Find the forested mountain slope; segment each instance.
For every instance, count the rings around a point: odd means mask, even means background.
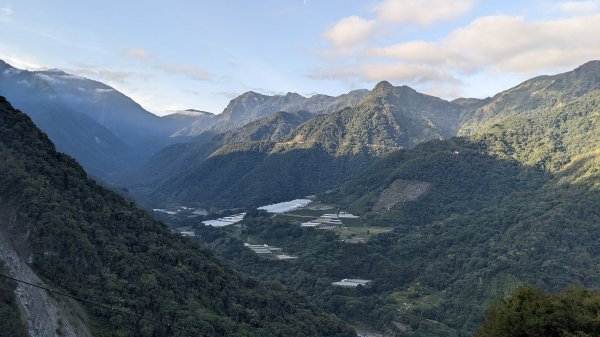
[[[334,186],[370,165],[374,160],[400,148],[409,148],[426,140],[448,138],[457,131],[460,116],[461,106],[434,97],[421,94],[408,87],[394,87],[386,82],[381,82],[353,108],[311,118],[309,113],[288,114],[282,112],[249,124],[238,130],[231,131],[212,137],[210,141],[200,140],[194,144],[184,144],[165,149],[154,158],[138,176],[153,176],[153,188],[140,185],[127,187],[145,202],[152,205],[176,202],[224,207],[241,206],[258,206],[262,203],[282,200],[322,192]],[[162,160],[173,157],[174,152],[178,154],[174,160]]]
[[[425,141],[433,139],[444,139],[455,135],[458,126],[461,107],[457,105],[435,97],[422,94],[406,86],[394,87],[388,82],[381,82],[355,107],[342,110],[338,112],[318,117],[304,124],[292,132],[288,138],[289,142],[298,144],[299,147],[307,145],[318,144],[330,152],[339,155],[351,155],[359,153],[371,153],[379,156],[400,148],[408,148]]]
[[[522,117],[525,113],[535,115],[544,109],[557,108],[575,99],[600,89],[600,61],[595,60],[586,63],[571,71],[555,75],[535,77],[516,86],[500,93],[491,98],[487,103],[481,106],[474,105],[464,114],[463,121],[460,131],[460,135],[466,135],[484,132],[499,120],[514,117]]]
[[[211,336],[352,336],[353,332],[332,315],[325,314],[304,303],[298,295],[276,284],[263,284],[239,274],[218,262],[211,253],[186,239],[170,234],[163,224],[154,220],[127,200],[93,182],[73,159],[56,151],[47,136],[34,126],[30,118],[12,108],[4,98],[0,98],[0,198],[4,214],[13,214],[12,221],[2,220],[0,232],[46,284],[78,296],[147,317],[164,321]],[[185,332],[177,331],[101,309],[85,307],[87,314],[80,314],[95,336],[150,336],[157,335],[188,336]]]
[[[426,311],[424,318],[437,320],[449,327],[469,333],[479,324],[485,304],[504,295],[519,284],[530,283],[552,290],[560,290],[572,283],[580,283],[593,288],[600,288],[600,252],[596,246],[600,221],[600,94],[596,82],[582,78],[595,78],[593,66],[590,73],[582,74],[580,69],[553,78],[554,83],[560,83],[565,91],[553,89],[550,100],[521,105],[532,108],[498,113],[489,120],[482,119],[472,136],[425,143],[413,149],[395,153],[381,160],[334,191],[322,196],[325,201],[339,203],[364,217],[369,224],[395,226],[394,233],[379,236],[369,242],[363,255],[372,257],[371,263],[397,269],[396,279],[376,271],[365,273],[397,289],[416,283],[444,294],[440,303]],[[510,93],[517,89],[511,89],[502,97],[506,101],[518,101]],[[376,296],[382,301],[389,300],[385,292]],[[559,82],[561,78],[573,79],[573,83]],[[523,84],[537,86],[536,81]],[[404,320],[415,319],[410,314]]]
[[[113,174],[139,164],[157,150],[172,141],[168,137],[180,126],[169,123],[147,111],[131,99],[113,88],[100,82],[77,76],[58,70],[31,71],[18,69],[0,60],[0,95],[7,97],[14,105],[27,113],[40,129],[45,131],[60,150],[74,157],[92,174],[109,182]]]

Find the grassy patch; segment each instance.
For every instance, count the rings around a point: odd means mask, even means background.
[[[342,240],[349,243],[360,243],[368,241],[372,236],[391,231],[392,229],[388,227],[374,227],[360,226],[352,227],[346,226],[348,227],[337,227],[334,231],[339,237]]]

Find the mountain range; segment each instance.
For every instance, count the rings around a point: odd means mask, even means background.
[[[438,98],[420,93],[406,86],[394,87],[388,82],[381,82],[355,105],[335,112],[315,116],[305,113],[302,118],[291,119],[289,115],[280,113],[268,116],[246,125],[239,129],[216,135],[206,132],[196,137],[196,144],[180,144],[165,148],[134,174],[137,178],[123,179],[131,183],[127,187],[142,203],[155,206],[166,203],[196,203],[203,206],[250,206],[323,192],[364,169],[376,160],[399,149],[410,148],[427,140],[449,138],[458,132],[463,106]]]
[[[0,242],[6,270],[24,269],[29,277],[93,300],[108,300],[136,313],[164,319],[176,313],[178,324],[207,333],[246,335],[352,335],[342,320],[398,336],[455,336],[471,334],[482,320],[484,308],[526,282],[557,291],[574,282],[600,289],[600,252],[595,245],[600,219],[600,61],[591,61],[567,73],[536,77],[486,99],[462,98],[448,101],[383,81],[373,88],[335,97],[317,95],[307,98],[294,94],[270,96],[249,92],[233,100],[220,116],[190,109],[165,117],[154,116],[109,86],[54,70],[31,72],[0,64],[0,93],[9,95],[32,119],[1,101],[0,125],[1,183]],[[289,220],[279,220],[252,210],[241,227],[232,231],[195,226],[199,241],[208,244],[229,265],[256,278],[286,284],[265,284],[227,267],[192,242],[176,237],[124,198],[95,184],[71,157],[56,152],[50,140],[31,123],[46,131],[58,150],[68,152],[89,169],[90,174],[123,187],[143,206],[181,205],[226,208],[248,207],[309,195],[358,215],[368,229],[390,228],[357,245],[340,240],[334,233],[300,228]],[[77,315],[79,305],[55,302],[45,297],[42,302],[55,308],[63,330],[104,336],[112,332],[161,333],[156,327],[140,324],[124,327],[123,319],[108,313]],[[243,238],[283,246],[301,259],[276,264],[248,255]],[[372,286],[352,290],[331,288],[331,281],[351,276],[373,279]],[[6,285],[0,284],[2,311],[18,316],[14,298],[1,292]]]
[[[215,124],[209,126],[202,123],[195,123],[178,131],[174,136],[196,136],[205,131],[209,130],[215,133],[221,133],[232,130],[249,123],[281,111],[290,112],[306,111],[315,114],[325,114],[337,111],[347,107],[353,106],[365,96],[369,91],[362,89],[352,91],[346,94],[334,97],[320,94],[314,95],[308,98],[296,93],[288,93],[284,95],[276,95],[272,96],[260,94],[252,91],[247,92],[233,99],[221,113],[215,119]]]
[[[197,227],[203,242],[210,245],[219,256],[258,277],[277,280],[306,294],[322,307],[349,322],[370,327],[383,335],[406,336],[470,336],[481,323],[486,306],[501,300],[523,284],[531,284],[557,293],[574,284],[600,290],[600,253],[596,244],[600,220],[600,62],[592,61],[566,73],[535,78],[485,100],[461,100],[449,102],[463,107],[453,131],[461,136],[431,140],[387,154],[365,169],[317,196],[317,200],[358,215],[368,231],[390,229],[362,243],[351,243],[330,232],[298,228],[308,210],[291,216],[254,215],[239,231]],[[301,258],[295,264],[268,264],[244,254],[242,241],[249,239],[280,246]],[[365,289],[349,290],[332,289],[327,282],[350,277],[370,279],[373,284]],[[338,231],[345,233],[357,225]]]
[[[145,110],[130,98],[103,83],[72,75],[60,70],[30,71],[15,68],[0,60],[0,94],[8,98],[16,107],[26,111],[33,121],[49,135],[60,151],[67,153],[77,158],[90,173],[108,182],[114,173],[131,168],[147,159],[152,153],[170,143],[169,136],[183,126],[205,118],[205,115],[194,115],[186,114],[184,119],[181,114],[161,118]]]
[[[165,226],[116,193],[107,190],[88,178],[84,170],[70,156],[56,152],[54,146],[45,134],[35,127],[31,119],[0,97],[0,256],[4,265],[0,267],[14,277],[70,293],[89,302],[77,302],[62,296],[49,296],[48,293],[24,284],[9,284],[20,296],[0,302],[0,312],[16,313],[27,323],[27,331],[1,331],[23,336],[152,336],[152,335],[187,335],[186,329],[198,335],[228,335],[230,336],[354,336],[353,331],[331,314],[328,314],[306,303],[294,292],[275,284],[260,283],[218,262],[211,253],[188,240],[170,233]],[[104,307],[87,305],[92,302],[101,303]],[[142,316],[155,321],[140,320]]]

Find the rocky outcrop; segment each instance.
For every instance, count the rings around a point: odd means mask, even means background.
[[[21,283],[18,283],[15,293],[21,308],[21,312],[27,326],[27,332],[30,337],[91,337],[91,334],[82,320],[75,316],[73,308],[66,308],[64,303],[60,303],[45,290]],[[15,278],[35,284],[44,285],[44,284],[26,262],[25,258],[19,254],[13,245],[14,240],[9,232],[16,225],[15,215],[0,218],[0,260],[4,262],[8,270],[9,275]]]

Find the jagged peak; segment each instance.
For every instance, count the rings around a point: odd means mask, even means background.
[[[285,97],[296,97],[305,98],[305,97],[295,92],[287,92],[285,95]]]
[[[250,90],[250,91],[245,92],[234,99],[234,100],[238,98],[247,97],[265,96],[265,95],[258,93],[254,91]]]
[[[389,82],[384,80],[385,81],[381,81],[374,87],[373,91],[386,91],[391,90],[395,87]]]

